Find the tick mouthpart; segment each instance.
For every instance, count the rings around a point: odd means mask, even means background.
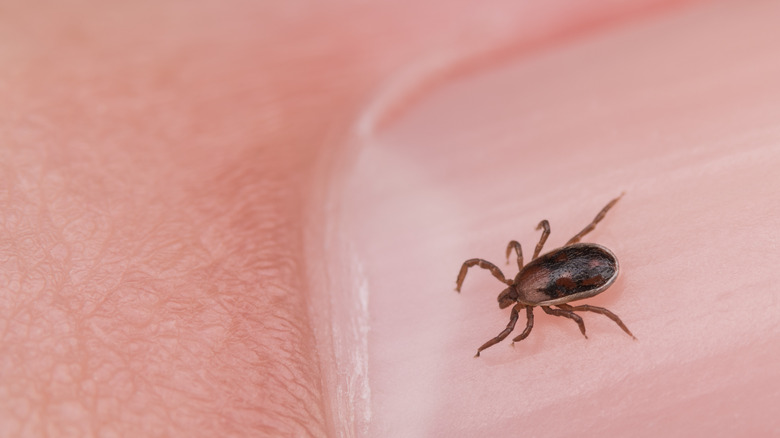
[[[514,287],[510,286],[502,291],[498,296],[497,299],[500,308],[503,309],[508,307],[512,305],[516,302],[517,295],[515,291]]]

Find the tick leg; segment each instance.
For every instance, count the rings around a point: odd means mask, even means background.
[[[517,257],[517,261],[518,269],[522,269],[523,265],[523,256],[521,246],[519,242],[512,240],[507,244],[506,252],[507,264],[509,264],[510,255],[513,249],[516,251]]]
[[[621,195],[608,203],[597,215],[590,224],[589,224],[581,231],[576,235],[569,240],[564,246],[579,242],[581,239],[583,237],[594,229],[599,222],[604,218],[606,214],[618,201],[625,193],[621,193]]]
[[[586,330],[582,318],[571,311],[562,309],[555,309],[548,307],[542,306],[542,309],[547,313],[552,315],[565,317],[574,320],[578,325],[583,336],[587,339]]]
[[[613,313],[605,308],[588,305],[571,306],[566,304],[557,306],[563,309],[570,311],[588,311],[601,314],[606,316],[616,323],[620,328],[634,339],[637,339],[631,332],[618,316]]]
[[[531,306],[526,306],[527,322],[526,327],[522,333],[513,339],[512,343],[518,342],[526,338],[530,334],[533,327],[534,322],[533,307]]]
[[[544,229],[543,230],[540,240],[536,246],[533,255],[532,260],[537,258],[541,251],[550,233],[550,226],[548,220],[543,220],[537,225],[536,230]]]
[[[505,284],[512,285],[512,281],[506,279],[500,269],[492,263],[482,259],[469,259],[463,263],[456,281],[456,291],[460,292],[461,287],[469,268],[476,265],[484,269],[488,269],[492,274],[496,278]]]
[[[518,303],[512,309],[511,313],[510,320],[505,329],[494,338],[490,340],[481,346],[479,348],[477,352],[474,357],[479,357],[481,351],[494,345],[500,342],[508,336],[513,330],[519,317],[519,309],[523,308],[524,306]]]

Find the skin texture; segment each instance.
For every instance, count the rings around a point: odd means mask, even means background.
[[[85,0],[73,2],[4,2],[0,16],[0,224],[0,436],[427,436],[435,434],[506,436],[521,424],[529,435],[593,435],[642,430],[648,437],[689,427],[689,434],[777,433],[778,423],[767,411],[778,404],[776,298],[778,130],[776,32],[769,18],[779,11],[768,1],[741,7],[729,2],[676,9],[677,2],[446,2],[284,2],[148,1],[107,3]],[[469,277],[461,297],[451,291],[459,263],[473,255],[500,261],[506,239],[515,238],[528,248],[539,239],[531,227],[544,217],[551,221],[550,249],[581,228],[598,208],[624,189],[627,195],[589,237],[617,252],[625,276],[591,303],[614,309],[642,340],[633,342],[600,315],[585,316],[592,337],[586,344],[571,323],[540,313],[534,335],[513,350],[496,346],[474,361],[472,350],[507,322],[494,300],[501,287],[491,276]],[[573,402],[582,407],[561,422],[556,412]]]

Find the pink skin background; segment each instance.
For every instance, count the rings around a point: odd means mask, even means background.
[[[263,2],[175,1],[81,2],[5,2],[0,8],[0,369],[0,436],[772,436],[780,434],[779,303],[777,290],[780,142],[780,29],[776,2],[571,1]],[[573,322],[537,312],[532,336],[513,347],[509,339],[472,358],[476,348],[504,328],[510,311],[496,307],[502,285],[478,267],[470,271],[460,296],[451,289],[464,259],[486,257],[513,277],[517,266],[505,264],[504,249],[510,239],[520,240],[529,261],[542,218],[552,223],[547,250],[563,244],[621,191],[627,194],[585,240],[611,247],[621,260],[621,276],[609,290],[587,302],[614,310],[638,338],[635,342],[604,316],[583,313],[590,339],[584,340]]]

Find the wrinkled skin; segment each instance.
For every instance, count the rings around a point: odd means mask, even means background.
[[[665,1],[623,2],[435,2],[225,2],[143,1],[112,4],[88,0],[77,2],[5,2],[0,13],[0,224],[0,436],[309,436],[362,435],[421,436],[461,424],[452,416],[490,407],[479,397],[451,397],[427,391],[425,417],[410,418],[392,388],[407,376],[397,373],[393,336],[413,326],[389,317],[393,300],[377,292],[369,308],[375,324],[368,340],[371,398],[348,404],[341,396],[346,385],[329,331],[335,311],[324,306],[333,291],[314,287],[307,250],[327,239],[327,230],[312,223],[312,214],[325,223],[328,210],[318,190],[351,167],[322,164],[339,157],[349,164],[355,149],[352,132],[387,87],[406,97],[379,111],[368,131],[393,120],[419,92],[442,78],[437,69],[471,58],[486,69],[495,61],[522,55],[526,47],[542,48],[564,35],[572,41],[592,30],[652,14],[643,7],[681,3]],[[441,325],[473,333],[468,339],[454,339],[433,363],[459,363],[505,316],[494,306],[498,289],[485,300],[493,308]],[[439,180],[458,189],[500,182],[486,166]],[[373,211],[385,201],[348,184],[344,212]],[[644,204],[630,203],[631,190],[620,210],[623,221],[652,211],[660,196],[636,195]],[[377,248],[387,268],[400,273],[408,242]],[[461,374],[427,364],[413,375],[443,387]],[[353,221],[367,224],[353,234],[362,250],[385,240],[367,232],[380,224],[354,214]],[[456,208],[452,228],[481,221],[484,207]],[[612,228],[630,236],[667,232],[669,225],[650,221],[651,225]],[[772,252],[753,266],[752,284],[762,286],[768,275],[760,266],[778,261]],[[447,237],[427,241],[449,250],[448,271],[474,251],[453,254]],[[522,214],[537,220],[550,212],[535,194]],[[643,309],[615,306],[627,323],[642,327]],[[561,157],[579,149],[570,137],[547,142]],[[377,257],[364,257],[372,285],[383,279]],[[431,274],[422,268],[403,278],[406,286],[419,284]],[[565,126],[576,126],[577,114],[561,111],[552,117]],[[502,151],[507,162],[532,159],[525,150]],[[491,433],[501,434],[517,426],[510,421],[491,422]],[[698,219],[700,211],[683,211],[673,220],[677,224]],[[576,205],[588,214],[616,191],[611,189],[597,202]],[[427,202],[425,190],[407,190],[405,200]],[[747,105],[761,105],[740,94],[717,96]],[[721,126],[720,136],[747,132],[742,125]],[[642,329],[647,336],[666,322],[655,318]],[[497,403],[515,399],[516,393],[498,392],[491,397]],[[541,160],[535,171],[556,170],[555,164]],[[572,197],[555,196],[554,205],[561,210]],[[686,126],[668,127],[667,131],[685,138]],[[430,162],[447,162],[438,146]],[[732,210],[722,220],[745,224]],[[606,192],[593,180],[587,195]],[[518,195],[517,188],[499,192],[504,200]],[[524,402],[513,407],[521,414],[533,410]],[[657,207],[671,213],[677,205],[668,201]],[[345,406],[370,415],[344,415]],[[757,398],[765,406],[776,406],[775,399]],[[348,258],[335,255],[330,263],[346,263]],[[397,139],[411,132],[405,128],[393,132]],[[493,134],[497,146],[508,134]],[[480,417],[467,425],[479,431]],[[731,153],[721,148],[710,159]],[[358,179],[367,171],[358,162]],[[363,203],[350,211],[352,198]],[[467,162],[462,154],[449,162]],[[760,189],[751,196],[768,198]],[[728,112],[726,104],[711,111]]]

